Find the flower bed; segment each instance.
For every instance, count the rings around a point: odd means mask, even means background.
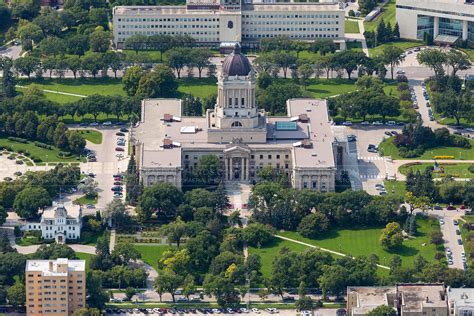
[[[446,155],[447,156],[440,155],[436,155],[438,156],[433,156],[433,159],[452,159],[456,158],[454,156],[450,156]]]

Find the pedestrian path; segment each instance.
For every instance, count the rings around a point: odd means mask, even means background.
[[[309,247],[317,249],[321,251],[327,252],[335,255],[344,257],[348,257],[352,258],[352,257],[345,254],[328,249],[317,246],[307,243],[293,239],[279,235],[274,235],[275,237],[288,241],[296,243]],[[388,270],[391,269],[387,266],[377,264],[377,267]]]
[[[44,89],[40,91],[51,93],[64,95],[77,97],[84,98],[88,96],[84,95],[78,94],[64,92],[52,90]],[[16,85],[16,88],[24,89],[28,88],[27,87],[19,85]]]

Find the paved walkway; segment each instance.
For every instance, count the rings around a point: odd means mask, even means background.
[[[111,253],[114,249],[116,241],[116,231],[117,230],[113,229],[111,231],[109,243],[109,249]]]
[[[303,242],[293,239],[289,238],[279,235],[274,235],[275,237],[292,242],[297,243],[302,245],[320,250],[326,252],[339,256],[345,257],[349,257],[348,255],[338,252],[328,249],[317,246],[307,243]],[[387,266],[377,264],[378,267],[380,268],[387,269],[391,269]]]
[[[84,98],[87,96],[85,95],[76,94],[64,92],[52,90],[43,89],[41,91],[49,93],[59,94],[64,95],[78,97]],[[27,88],[28,87],[17,85],[15,86],[18,88],[23,89]]]
[[[347,20],[355,22],[357,22],[359,27],[359,33],[346,33],[345,35],[346,41],[350,42],[354,41],[361,42],[362,46],[362,51],[367,55],[365,56],[369,56],[369,52],[364,34],[365,30],[364,24],[364,20],[362,19],[347,19]]]
[[[68,244],[68,246],[74,250],[76,252],[86,253],[91,254],[95,254],[96,250],[94,246],[87,245],[73,244]],[[18,252],[22,254],[31,254],[36,252],[37,250],[41,245],[21,246],[19,246],[15,244],[13,248],[17,249]]]

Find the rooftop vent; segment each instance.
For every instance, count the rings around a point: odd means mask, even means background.
[[[299,121],[303,123],[307,123],[309,120],[308,115],[306,114],[300,114],[298,118]]]
[[[181,118],[179,117],[174,116],[170,114],[164,114],[163,119],[163,121],[167,122],[171,122],[175,121],[177,122],[181,122]]]

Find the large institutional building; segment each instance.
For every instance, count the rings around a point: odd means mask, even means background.
[[[157,34],[178,35],[188,35],[192,37],[202,46],[217,47],[221,44],[239,42],[248,47],[258,46],[261,39],[274,37],[280,35],[285,35],[292,39],[307,40],[314,40],[322,38],[329,38],[336,41],[344,39],[344,5],[334,0],[322,0],[318,2],[290,3],[278,3],[272,0],[268,3],[248,0],[244,3],[239,0],[188,0],[186,5],[180,6],[118,6],[113,9],[113,27],[114,43],[118,48],[122,48],[125,40],[135,34],[141,34],[149,36]]]
[[[56,260],[27,260],[25,273],[26,281],[25,280],[27,316],[42,316],[46,315],[57,316],[70,316],[75,311],[86,306],[86,283],[85,260],[71,260],[60,258]]]
[[[69,205],[69,212],[61,203],[55,207],[48,208],[43,211],[40,222],[29,222],[21,226],[21,230],[26,231],[41,231],[41,235],[43,239],[48,240],[54,239],[56,243],[64,243],[68,240],[79,240],[82,226],[82,210],[81,206],[75,205]]]
[[[423,40],[424,33],[428,33],[434,38],[435,42],[448,43],[453,43],[459,39],[474,42],[474,6],[473,1],[461,0],[397,0],[396,7],[396,19],[400,27],[400,36],[406,39]]]
[[[288,174],[294,188],[306,188],[326,192],[335,190],[335,181],[347,153],[347,143],[343,136],[339,141],[333,134],[325,100],[307,99],[292,99],[287,101],[287,116],[268,117],[265,112],[257,107],[255,95],[256,88],[255,75],[248,59],[240,53],[240,47],[236,45],[234,52],[226,57],[219,75],[217,87],[218,91],[217,103],[214,109],[207,110],[206,117],[182,117],[181,100],[175,99],[143,99],[140,125],[133,129],[134,149],[143,184],[147,186],[160,181],[172,183],[181,189],[183,182],[183,176],[195,166],[202,155],[217,155],[222,163],[225,181],[251,181],[257,178],[258,170],[266,166],[270,166]]]

